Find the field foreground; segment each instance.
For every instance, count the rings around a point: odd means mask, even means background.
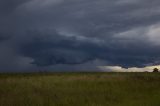
[[[160,106],[160,74],[156,73],[57,73],[53,74],[0,74],[0,106]]]

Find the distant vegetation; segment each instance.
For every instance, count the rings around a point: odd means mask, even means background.
[[[153,71],[154,72],[159,72],[159,69],[158,68],[154,68]]]
[[[160,106],[160,74],[154,73],[58,73],[56,74],[22,74],[8,75],[6,74],[0,75],[0,106]]]

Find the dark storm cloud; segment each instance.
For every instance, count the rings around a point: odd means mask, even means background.
[[[2,44],[0,47],[0,56],[1,60],[0,63],[1,69],[8,70],[38,70],[42,68],[49,69],[59,68],[56,64],[59,64],[65,67],[64,65],[71,64],[74,69],[76,64],[79,64],[90,67],[91,63],[96,60],[101,60],[95,65],[104,65],[104,60],[107,65],[116,65],[124,67],[130,67],[135,66],[140,67],[155,64],[159,64],[160,54],[160,46],[158,34],[160,31],[160,13],[159,9],[160,1],[158,0],[119,0],[110,1],[102,0],[29,0],[0,0],[0,43]]]
[[[1,15],[5,15],[12,12],[20,5],[30,0],[1,0],[0,3],[0,11]]]

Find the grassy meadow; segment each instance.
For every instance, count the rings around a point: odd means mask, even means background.
[[[160,106],[160,73],[53,73],[47,74],[0,74],[0,106]]]

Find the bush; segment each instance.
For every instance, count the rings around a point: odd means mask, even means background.
[[[154,72],[159,72],[159,69],[158,68],[154,68],[153,71]]]

